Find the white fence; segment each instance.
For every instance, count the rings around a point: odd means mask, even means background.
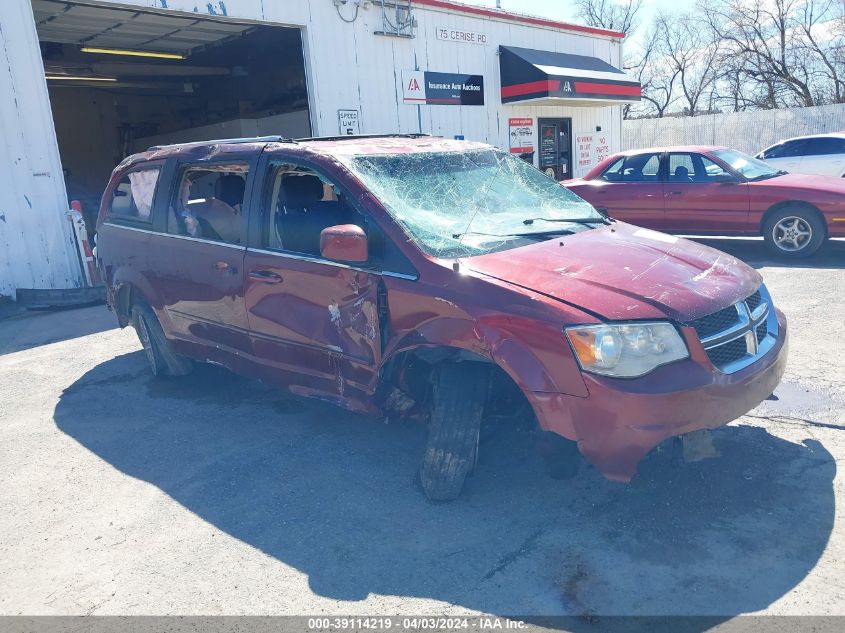
[[[683,145],[708,145],[729,146],[747,153],[754,154],[782,139],[810,134],[845,130],[845,104],[802,108],[717,114],[692,117],[675,117],[656,119],[627,120],[623,122],[622,144],[625,149],[635,149],[658,146]]]

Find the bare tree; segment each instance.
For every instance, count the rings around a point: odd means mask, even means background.
[[[638,17],[643,4],[643,0],[574,0],[577,11],[577,16],[590,26],[618,31],[628,34],[632,33],[638,27]]]
[[[634,32],[639,26],[639,16],[644,0],[574,0],[578,17],[590,26],[623,32],[628,35]],[[623,70],[635,76],[643,85],[644,81],[643,75],[653,47],[653,41],[642,46],[640,50],[632,51],[627,51],[623,63]],[[628,119],[634,111],[631,104],[626,104],[623,109],[623,116]]]
[[[679,73],[676,65],[672,64],[662,50],[662,34],[659,25],[655,24],[649,30],[645,37],[645,42],[641,48],[644,52],[640,61],[641,65],[636,70],[636,75],[642,86],[642,98],[646,104],[645,113],[660,117],[664,116],[677,100],[676,89],[676,83]]]
[[[663,58],[663,63],[670,72],[670,76],[676,78],[680,101],[683,105],[683,111],[691,117],[701,112],[703,101],[709,111],[713,100],[709,98],[718,77],[716,64],[720,54],[720,45],[705,21],[700,17],[690,13],[678,15],[662,13],[656,19],[655,26],[657,37],[657,55]]]
[[[825,0],[819,1],[807,0],[801,9],[800,20],[800,34],[801,46],[811,57],[819,60],[819,73],[826,84],[822,90],[830,94],[822,96],[834,103],[845,103],[845,0]]]
[[[762,109],[795,105],[811,106],[843,98],[841,78],[844,70],[835,62],[836,51],[831,49],[830,39],[827,35],[836,3],[841,4],[842,0],[699,0],[699,7],[713,33],[722,41],[727,54],[740,64],[733,64],[738,80],[745,83],[745,99]]]

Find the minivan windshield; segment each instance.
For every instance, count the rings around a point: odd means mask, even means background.
[[[773,168],[763,161],[732,149],[722,149],[713,151],[713,155],[729,165],[744,177],[750,181],[754,181],[761,180],[778,176],[784,173]]]
[[[347,167],[358,176],[423,250],[436,257],[455,257],[477,255],[519,246],[551,236],[587,230],[605,222],[604,218],[588,203],[524,161],[495,148],[462,151],[421,152],[351,156],[342,158]]]

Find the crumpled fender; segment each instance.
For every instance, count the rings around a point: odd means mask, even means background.
[[[386,361],[397,354],[423,347],[445,347],[459,349],[489,359],[505,371],[531,401],[533,392],[561,393],[585,398],[588,393],[579,369],[560,326],[532,319],[492,314],[477,318],[435,317],[402,334],[385,352]]]

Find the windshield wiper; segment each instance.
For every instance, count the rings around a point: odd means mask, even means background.
[[[464,236],[469,235],[477,235],[493,237],[498,237],[502,238],[507,237],[513,237],[515,234],[496,234],[484,232],[474,231],[466,231],[461,233],[453,233],[452,236],[453,239],[460,239]]]
[[[564,223],[587,224],[607,224],[611,223],[607,219],[602,217],[594,218],[573,218],[569,219],[557,218],[536,217],[534,218],[528,218],[522,221],[524,225],[531,225],[536,221],[543,221],[553,223]]]
[[[751,182],[755,182],[767,179],[770,179],[778,176],[787,175],[788,172],[781,170],[774,173],[762,174],[756,177],[748,179]]]
[[[561,235],[568,235],[576,233],[575,230],[562,228],[546,231],[525,232],[502,234],[497,234],[475,231],[469,231],[462,233],[451,234],[453,239],[459,239],[466,235],[477,235],[501,238],[511,238],[518,237],[522,238],[541,237],[551,237]]]
[[[530,238],[533,237],[552,237],[562,235],[568,235],[575,234],[577,231],[570,229],[565,229],[561,228],[547,231],[541,231],[517,233],[513,234],[514,236]]]

